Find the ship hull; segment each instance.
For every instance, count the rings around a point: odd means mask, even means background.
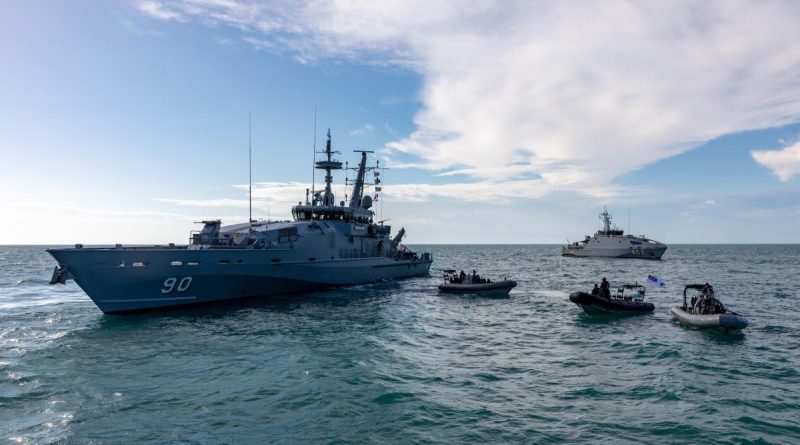
[[[349,285],[368,283],[388,279],[397,279],[428,274],[432,261],[403,260],[381,257],[319,260],[315,258],[292,258],[296,253],[290,250],[191,250],[183,248],[167,249],[53,249],[47,250],[104,313],[120,313],[253,297],[298,293]]]
[[[627,248],[574,248],[562,247],[562,256],[583,257],[612,258],[627,258],[650,259],[661,259],[667,248],[665,245],[664,247],[642,248],[635,249]]]

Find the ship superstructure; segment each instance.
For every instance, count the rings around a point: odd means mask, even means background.
[[[643,235],[636,236],[624,233],[622,229],[612,225],[612,216],[605,207],[599,217],[604,226],[592,236],[587,235],[581,242],[575,242],[562,246],[562,255],[566,256],[587,257],[628,258],[661,259],[667,248],[666,244],[650,239]]]
[[[349,202],[336,203],[332,187],[333,171],[342,169],[342,163],[334,159],[329,130],[323,159],[315,161],[315,168],[325,171],[325,188],[320,192],[306,190],[306,201],[292,207],[292,221],[252,221],[226,226],[219,220],[202,221],[202,230],[191,233],[189,245],[135,247],[86,248],[78,244],[73,248],[47,250],[59,263],[52,282],[62,282],[72,277],[103,312],[113,313],[241,298],[293,293],[428,274],[433,259],[429,253],[417,254],[400,243],[406,231],[402,229],[391,238],[391,227],[374,221],[373,203],[378,196],[365,193],[367,172],[376,168],[367,166],[367,152],[362,150]]]

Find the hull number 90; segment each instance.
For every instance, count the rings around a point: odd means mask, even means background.
[[[173,290],[177,290],[179,292],[184,292],[189,289],[192,282],[192,276],[188,276],[183,278],[179,280],[175,277],[170,277],[165,280],[163,284],[163,288],[161,290],[161,294],[167,294],[173,292]]]

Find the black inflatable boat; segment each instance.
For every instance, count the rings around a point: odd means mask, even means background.
[[[645,288],[637,284],[628,284],[620,287],[616,294],[610,295],[602,295],[602,293],[595,295],[585,292],[574,292],[570,294],[569,299],[589,314],[614,313],[639,313],[652,312],[654,309],[654,304],[644,301]],[[627,290],[632,291],[633,296],[628,296],[632,293],[625,294]]]

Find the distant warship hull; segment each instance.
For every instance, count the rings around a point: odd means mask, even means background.
[[[635,236],[629,234],[625,235],[623,230],[612,226],[611,216],[605,208],[599,217],[603,222],[603,228],[597,231],[594,236],[586,236],[583,241],[570,243],[562,247],[562,255],[576,257],[621,258],[661,259],[668,247],[664,244],[648,238],[643,235]]]
[[[562,256],[583,257],[616,258],[661,259],[667,249],[667,246],[647,248],[597,248],[587,247],[589,248],[580,247],[564,246],[562,249]]]
[[[385,257],[352,258],[344,259],[292,258],[298,254],[291,250],[272,249],[267,251],[241,249],[195,250],[179,248],[107,248],[53,249],[47,250],[104,313],[119,313],[252,297],[297,293],[348,285],[367,283],[388,279],[397,279],[428,274],[432,262],[428,259],[396,259]]]

